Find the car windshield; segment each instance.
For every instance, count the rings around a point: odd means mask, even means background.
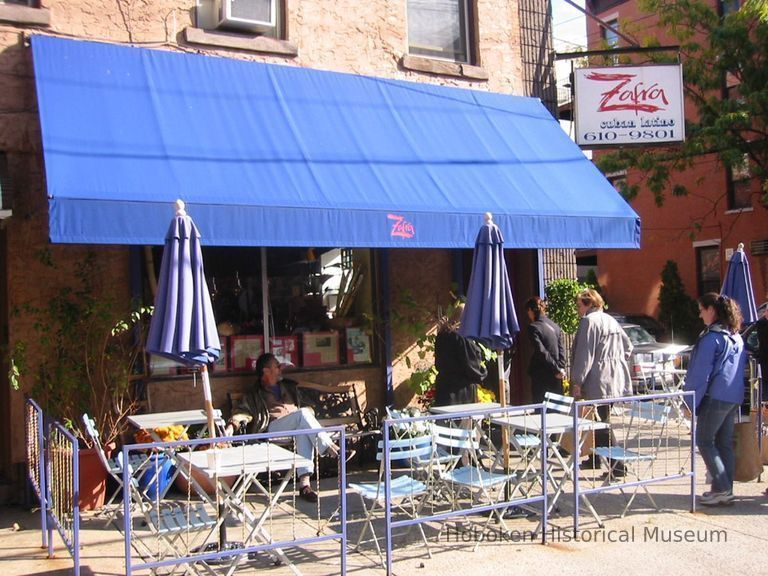
[[[654,337],[642,327],[633,325],[623,326],[623,328],[633,345],[648,344],[657,343]]]

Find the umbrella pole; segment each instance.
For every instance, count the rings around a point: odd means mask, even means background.
[[[212,403],[212,396],[210,382],[207,365],[203,365],[201,369],[201,375],[203,387],[205,406],[208,424],[209,437],[213,438],[217,435],[215,427],[214,415],[214,411]]]
[[[213,438],[217,436],[212,401],[212,396],[208,368],[204,363],[201,369],[201,377],[203,385],[206,412],[208,423],[209,437]],[[214,485],[217,486],[216,493],[217,509],[220,516],[224,514],[223,506],[220,500],[218,486],[219,481],[218,472],[218,464],[214,468]],[[219,528],[219,546],[218,551],[221,551],[227,547],[226,525],[223,521]],[[215,444],[211,444],[211,449],[216,450]]]
[[[508,400],[506,396],[506,390],[504,374],[504,350],[498,350],[497,355],[499,382],[499,391],[500,403],[503,409],[508,405]],[[505,474],[509,474],[510,467],[509,462],[510,453],[508,436],[509,430],[507,426],[501,426],[501,438],[504,470]],[[506,493],[508,499],[511,488],[507,484]]]

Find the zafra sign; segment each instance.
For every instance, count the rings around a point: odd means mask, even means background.
[[[581,68],[575,70],[575,124],[577,144],[583,147],[660,144],[683,141],[685,137],[684,112],[684,102],[681,64],[668,65],[651,65],[599,68]]]

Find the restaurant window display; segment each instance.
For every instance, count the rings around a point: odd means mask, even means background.
[[[373,257],[370,249],[205,247],[203,251],[207,279],[222,346],[222,353],[213,370],[214,375],[253,372],[258,355],[268,350],[284,362],[292,364],[297,369],[312,369],[351,365],[370,364],[374,358],[372,334],[365,320],[375,316],[373,296]],[[152,376],[165,377],[186,372],[181,367],[175,368],[164,359],[152,357],[150,364]],[[153,251],[156,272],[162,256],[160,247]]]

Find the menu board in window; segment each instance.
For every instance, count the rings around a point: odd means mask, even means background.
[[[303,333],[303,366],[307,367],[312,366],[320,366],[337,365],[340,363],[339,352],[339,340],[338,333],[334,332],[324,332],[320,333]]]
[[[219,335],[221,348],[220,354],[218,359],[214,363],[212,367],[212,371],[217,372],[226,372],[228,369],[229,356],[228,343],[229,338],[227,336],[223,336]]]
[[[371,362],[371,345],[370,336],[361,328],[350,328],[346,328],[346,338],[347,360],[347,364],[360,363],[367,363]]]
[[[256,361],[264,351],[263,342],[263,336],[259,335],[238,335],[230,337],[230,369],[234,371],[251,371],[255,370]]]
[[[270,351],[282,364],[291,364],[294,366],[300,366],[298,351],[298,336],[277,336],[270,338]]]

